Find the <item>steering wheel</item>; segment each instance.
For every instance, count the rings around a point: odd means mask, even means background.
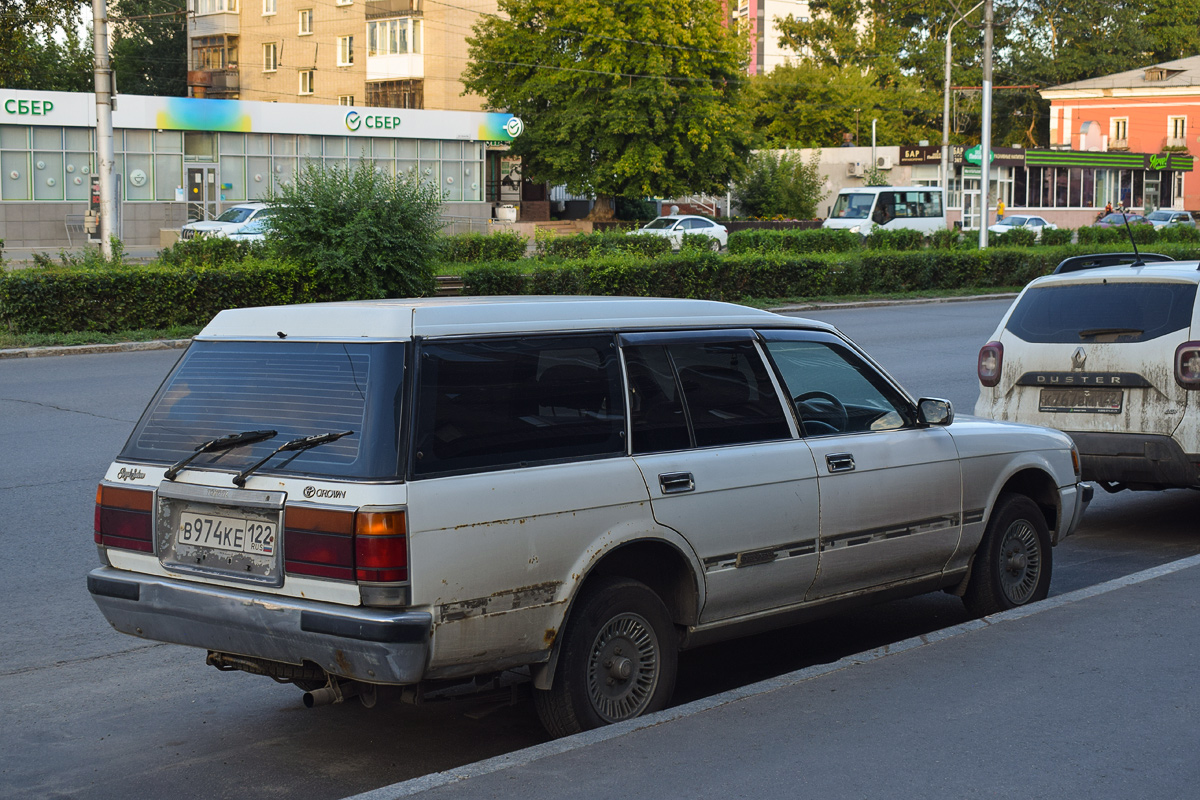
[[[824,433],[837,433],[845,431],[849,425],[848,413],[843,403],[832,394],[822,391],[809,391],[796,396],[794,400],[803,422],[806,434],[817,435]],[[820,426],[813,429],[809,429],[809,425]]]

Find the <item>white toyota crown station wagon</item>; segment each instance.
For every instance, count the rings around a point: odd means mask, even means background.
[[[97,490],[95,536],[103,566],[88,575],[88,589],[111,624],[121,633],[206,649],[208,664],[295,683],[310,707],[357,695],[370,706],[386,686],[405,699],[527,668],[539,717],[553,735],[568,734],[662,709],[672,694],[679,650],[828,615],[866,603],[938,590],[956,593],[974,614],[988,614],[1045,598],[1051,577],[1051,547],[1075,529],[1093,493],[1079,478],[1078,454],[1067,435],[1046,428],[955,417],[948,401],[912,398],[868,356],[829,325],[723,303],[664,299],[522,297],[373,301],[223,311],[201,332],[158,391]]]

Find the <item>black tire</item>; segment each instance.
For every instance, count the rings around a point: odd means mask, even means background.
[[[1052,570],[1052,557],[1048,527],[1040,508],[1027,496],[1016,494],[1004,494],[998,499],[975,557],[963,602],[967,609],[975,616],[984,616],[1045,599],[1048,594]]]
[[[551,690],[534,690],[534,703],[542,724],[552,736],[561,737],[658,711],[669,702],[675,683],[678,659],[677,635],[667,609],[660,598],[643,583],[623,578],[598,578],[586,585],[568,621]]]

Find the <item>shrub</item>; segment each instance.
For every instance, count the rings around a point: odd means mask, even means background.
[[[518,295],[524,293],[527,279],[513,262],[494,261],[492,262],[482,262],[465,270],[461,276],[463,283],[463,295]]]
[[[1061,246],[1070,245],[1074,236],[1075,231],[1071,229],[1058,228],[1054,229],[1043,230],[1041,240],[1042,246]]]
[[[817,253],[846,252],[858,249],[861,245],[861,237],[856,233],[842,229],[815,228],[806,230],[795,229],[787,230],[749,229],[737,231],[730,234],[728,240],[729,253],[770,252]]]
[[[249,257],[262,258],[266,252],[265,242],[244,242],[223,237],[202,235],[189,239],[182,239],[158,253],[157,261],[161,266],[172,267],[215,267],[240,263]]]
[[[241,263],[217,268],[164,266],[157,264],[135,268],[26,270],[0,275],[0,320],[13,332],[113,331],[204,324],[216,313],[227,308],[298,303],[324,299],[314,293],[311,270],[294,263],[269,262],[250,257]]]
[[[958,229],[937,229],[929,236],[929,247],[936,249],[953,249],[959,247],[961,243],[962,235]]]
[[[824,187],[824,180],[820,173],[820,150],[814,150],[808,162],[804,162],[797,153],[783,152],[778,154],[768,151],[755,152],[750,157],[744,177],[732,188],[733,200],[744,216],[766,218],[780,215],[800,219],[816,218],[819,204],[828,194]]]
[[[644,258],[654,258],[669,252],[671,248],[670,240],[664,237],[652,234],[630,234],[616,229],[597,233],[547,237],[543,240],[539,255],[544,258],[561,259],[584,259],[595,256],[622,253],[636,254]]]
[[[1200,229],[1192,225],[1178,225],[1174,226],[1166,226],[1158,230],[1158,241],[1162,242],[1183,243],[1191,243],[1200,242]]]
[[[864,244],[868,249],[901,251],[918,250],[924,247],[925,241],[925,235],[919,231],[908,229],[891,229],[875,228],[866,238]]]
[[[1022,227],[1017,227],[999,234],[994,234],[996,245],[1003,247],[1029,247],[1035,245],[1037,239],[1037,235],[1033,230]]]
[[[489,234],[471,233],[443,237],[439,243],[439,260],[449,263],[473,263],[481,261],[516,261],[525,256],[527,243],[524,237],[514,231],[503,231]]]
[[[313,270],[326,292],[339,297],[417,296],[433,292],[435,285],[432,265],[437,255],[440,233],[441,192],[437,187],[418,182],[416,178],[387,176],[368,163],[351,168],[335,164],[307,165],[269,201],[277,210],[273,218],[275,251]]]

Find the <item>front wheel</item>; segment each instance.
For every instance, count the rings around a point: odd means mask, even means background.
[[[976,616],[984,616],[1042,600],[1048,595],[1052,569],[1052,559],[1048,527],[1040,508],[1029,498],[1023,495],[1005,494],[997,502],[976,555],[963,601],[969,611]]]
[[[603,578],[584,588],[576,609],[571,612],[551,690],[534,690],[534,701],[541,722],[552,736],[564,736],[641,716],[665,707],[673,691],[678,657],[676,634],[668,610],[658,596],[641,582],[619,578]]]

